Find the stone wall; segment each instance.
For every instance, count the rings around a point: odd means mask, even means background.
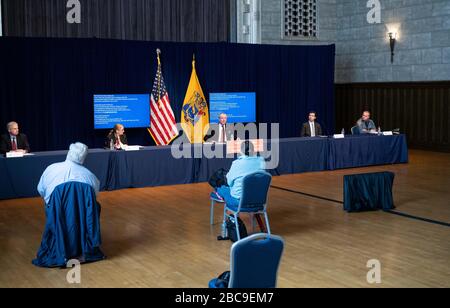
[[[284,39],[282,30],[283,12],[283,0],[261,0],[260,26],[261,32],[261,44],[336,44],[336,83],[433,81],[450,80],[450,0],[380,0],[381,8],[381,24],[369,24],[367,20],[367,13],[371,10],[367,6],[367,0],[317,0],[318,10],[318,38],[310,40],[292,40]],[[391,63],[390,49],[387,33],[394,28],[397,33],[394,62]]]

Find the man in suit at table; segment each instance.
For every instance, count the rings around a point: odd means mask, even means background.
[[[0,141],[0,154],[5,154],[9,152],[19,152],[26,153],[30,152],[30,147],[28,142],[27,135],[19,133],[19,127],[18,123],[14,122],[9,122],[7,125],[7,129],[8,133],[1,136]]]
[[[205,142],[221,143],[225,143],[228,141],[232,141],[236,139],[236,132],[227,125],[227,114],[223,113],[219,115],[219,123],[217,124],[211,124],[209,130],[204,139]]]
[[[316,122],[316,112],[312,111],[309,114],[309,121],[303,124],[302,130],[301,133],[301,137],[312,137],[321,136],[322,134],[322,129],[320,124]]]

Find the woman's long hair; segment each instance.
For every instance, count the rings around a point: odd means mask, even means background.
[[[120,124],[116,124],[110,132],[109,131],[108,138],[110,138],[114,137],[117,131],[117,130],[121,129],[119,128],[124,126]]]

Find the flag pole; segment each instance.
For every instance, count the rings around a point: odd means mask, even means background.
[[[161,89],[161,73],[162,75],[161,66],[161,62],[160,57],[161,51],[158,47],[156,50],[157,55],[158,67],[158,90],[157,88],[158,95],[157,93],[158,97],[157,98],[159,109],[161,109],[161,99],[160,95]]]

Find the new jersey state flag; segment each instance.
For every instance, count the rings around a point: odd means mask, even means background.
[[[190,142],[191,143],[202,143],[205,135],[209,127],[209,112],[207,103],[200,84],[198,78],[195,67],[195,58],[192,63],[193,67],[189,84],[184,101],[182,110],[181,121],[182,128]]]

